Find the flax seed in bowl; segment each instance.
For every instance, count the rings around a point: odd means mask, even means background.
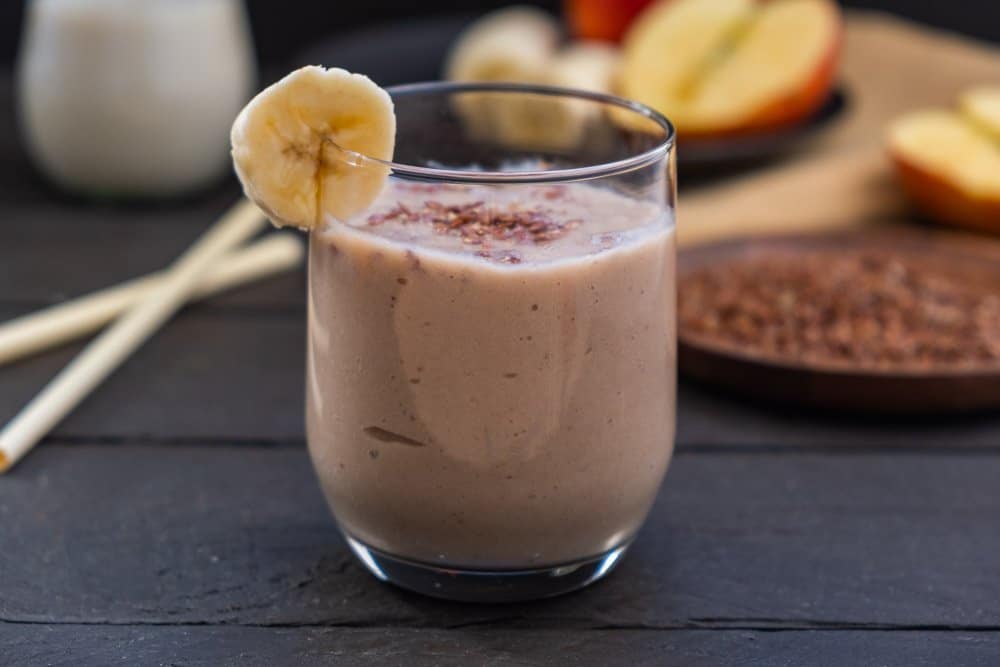
[[[789,238],[729,243],[690,251],[682,261],[678,310],[682,371],[693,377],[764,398],[864,411],[893,411],[977,409],[1000,405],[1000,245],[988,239],[970,241],[949,235],[932,235],[893,228],[885,231],[810,238]]]

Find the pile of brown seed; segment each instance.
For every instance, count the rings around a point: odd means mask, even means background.
[[[975,283],[967,277],[912,258],[877,252],[813,251],[799,254],[741,259],[692,271],[682,278],[679,291],[679,326],[682,334],[737,350],[800,362],[885,368],[963,366],[1000,362],[1000,284]]]
[[[399,203],[386,213],[374,214],[368,217],[367,224],[373,226],[392,221],[405,224],[422,223],[431,224],[437,233],[459,234],[465,244],[476,245],[488,244],[491,240],[502,241],[543,243],[557,239],[580,224],[580,220],[560,221],[548,211],[541,209],[527,209],[511,206],[504,208],[489,207],[482,201],[456,205],[446,205],[438,201],[428,200],[418,210]]]

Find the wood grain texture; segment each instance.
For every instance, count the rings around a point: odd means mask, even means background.
[[[305,312],[214,305],[214,301],[188,309],[153,338],[54,432],[55,440],[130,440],[283,443],[301,444],[304,437],[303,421]],[[799,448],[806,447],[875,448],[1000,448],[1000,418],[990,414],[955,419],[877,420],[799,411],[726,396],[682,381],[679,394],[677,444],[682,448]],[[83,347],[82,341],[0,369],[0,418],[9,418]],[[16,315],[24,309],[0,306],[0,319]]]
[[[873,665],[919,667],[950,665],[993,667],[1000,661],[1000,633],[843,631],[787,631],[783,632],[678,630],[668,631],[506,631],[476,628],[452,630],[389,628],[309,628],[187,627],[38,625],[29,627],[0,624],[0,652],[10,667],[77,667],[81,665],[156,664],[196,667],[271,667],[275,665],[401,666],[465,667],[469,665],[508,667],[567,664],[661,666],[716,665],[809,665],[813,667],[842,667],[846,665]]]
[[[928,415],[905,418],[869,418],[773,405],[742,396],[727,394],[682,380],[678,397],[678,422],[677,443],[683,449],[792,449],[815,450],[821,448],[841,451],[865,449],[908,449],[954,451],[972,449],[1000,450],[1000,417],[988,414],[945,417]]]
[[[679,454],[645,531],[617,573],[588,591],[543,603],[492,607],[450,604],[403,593],[373,580],[348,553],[326,509],[301,443],[304,336],[303,276],[300,272],[190,308],[158,335],[11,475],[0,481],[0,665],[188,664],[192,665],[365,664],[520,665],[577,662],[582,664],[993,665],[1000,663],[1000,538],[995,526],[1000,504],[1000,420],[995,416],[929,421],[866,421],[755,405],[682,382],[679,401]],[[238,193],[234,181],[177,204],[108,204],[57,193],[32,171],[17,139],[9,74],[0,76],[0,319],[160,268],[185,248]],[[80,348],[71,346],[0,370],[0,419],[10,416]],[[707,199],[726,209],[756,177],[754,206],[765,200],[769,221],[777,200],[761,193],[783,191],[775,169],[722,188],[683,192],[691,222]],[[864,196],[874,187],[892,212],[900,205],[876,154],[854,180]],[[894,59],[849,58],[886,80],[885,94],[898,98]],[[845,147],[856,145],[854,131],[846,124],[827,137]],[[874,40],[877,20],[854,44]],[[856,200],[829,200],[841,213]],[[382,58],[397,73],[399,55]],[[952,69],[958,55],[936,61]],[[931,42],[915,39],[910,52]]]
[[[526,629],[688,628],[819,629],[838,627],[1000,629],[1000,534],[995,528],[1000,506],[1000,457],[990,454],[680,454],[644,530],[619,570],[607,580],[581,593],[539,603],[495,606],[451,604],[408,594],[373,580],[347,551],[326,509],[304,451],[297,448],[152,446],[43,445],[0,485],[1,573],[0,620],[44,623],[330,625],[455,628],[486,623]]]
[[[162,269],[184,252],[238,197],[237,191],[226,189],[218,194],[200,199],[194,203],[152,208],[51,202],[28,207],[4,207],[0,230],[0,304],[24,312],[75,297]],[[212,299],[211,306],[233,306],[302,311],[304,304],[304,270],[257,283],[250,289],[237,289]]]
[[[30,310],[161,269],[178,256],[240,196],[239,186],[232,175],[206,191],[179,201],[114,202],[61,193],[45,183],[29,162],[18,136],[12,81],[8,72],[0,72],[0,304]],[[213,299],[212,304],[301,308],[304,301],[303,272],[274,279],[261,286]]]
[[[149,341],[54,431],[54,437],[105,439],[148,438],[164,441],[181,439],[272,442],[292,439],[301,443],[303,432],[305,313],[296,313],[293,318],[271,317],[259,312],[239,313],[221,318],[208,307],[194,306],[191,311],[168,324]],[[9,418],[82,348],[83,341],[0,369],[0,417]]]

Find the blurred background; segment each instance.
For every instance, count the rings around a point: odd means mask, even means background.
[[[316,2],[312,0],[288,0],[279,3],[272,0],[248,0],[246,4],[249,11],[258,57],[263,65],[279,65],[306,46],[325,37],[349,31],[360,26],[408,17],[418,18],[451,13],[476,13],[510,4],[497,0],[475,0],[463,2],[441,2],[430,0],[419,2],[391,2],[384,0],[371,0],[361,3],[333,2]],[[994,41],[1000,41],[1000,3],[984,0],[848,0],[844,6],[886,10],[931,25]],[[14,0],[0,4],[0,63],[9,65],[15,57],[25,3]],[[555,11],[561,6],[558,0],[530,3]]]
[[[759,398],[761,385],[778,401],[866,411],[972,410],[1000,404],[1000,125],[1000,3],[975,0],[590,0],[324,3],[239,0],[130,2],[126,0],[39,0],[4,3],[0,12],[0,145],[0,199],[29,201],[40,208],[58,202],[67,219],[104,207],[125,225],[140,211],[161,211],[204,224],[239,192],[228,149],[232,121],[254,92],[301,64],[335,66],[366,74],[381,86],[436,78],[554,85],[628,97],[665,114],[678,130],[681,373]],[[548,162],[585,149],[597,119],[569,105],[524,103],[476,113],[497,126],[487,133],[497,144],[526,142],[520,132],[534,132],[533,145]],[[159,265],[153,262],[118,272],[80,265],[80,278],[55,271],[56,290],[73,284],[101,287]],[[795,383],[771,376],[738,386],[748,376],[740,366],[699,366],[699,360],[723,350],[727,361],[741,363],[748,350],[767,372],[799,371]],[[29,259],[0,262],[10,286],[37,284],[36,245],[6,248]],[[846,368],[868,389],[875,378],[903,384],[865,393],[841,382]],[[990,383],[975,391],[956,394],[946,380],[967,376]],[[732,249],[775,258],[768,266],[744,266]],[[816,386],[815,373],[831,380],[829,394],[799,392]],[[840,284],[826,278],[834,267],[846,277]],[[301,300],[298,283],[287,294]]]

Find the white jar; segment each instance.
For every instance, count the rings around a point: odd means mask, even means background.
[[[65,188],[103,194],[167,196],[205,186],[229,168],[228,135],[232,121],[251,94],[256,76],[248,23],[241,0],[33,0],[28,4],[18,70],[19,106],[27,147],[39,169]]]

